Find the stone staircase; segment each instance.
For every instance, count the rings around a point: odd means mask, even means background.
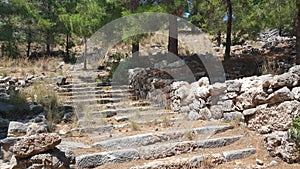
[[[215,165],[220,164],[238,159],[246,158],[256,153],[256,149],[247,145],[227,147],[232,145],[239,144],[238,141],[244,138],[243,134],[233,134],[230,132],[234,127],[225,123],[217,122],[194,122],[188,121],[186,116],[182,114],[178,114],[166,109],[160,105],[147,100],[137,100],[134,95],[129,85],[109,85],[106,83],[98,83],[94,81],[95,77],[103,76],[106,73],[95,70],[81,70],[75,67],[72,77],[72,83],[67,85],[60,86],[59,92],[59,96],[65,100],[63,104],[73,106],[77,115],[77,125],[72,128],[70,135],[63,138],[60,148],[70,148],[76,153],[76,164],[73,168],[117,168],[130,168],[134,169],[165,168],[199,168],[207,165],[208,161]]]

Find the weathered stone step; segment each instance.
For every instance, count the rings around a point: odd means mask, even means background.
[[[205,126],[207,127],[194,128],[190,130],[182,130],[163,132],[152,133],[136,135],[113,139],[94,143],[92,146],[94,148],[115,149],[122,147],[122,148],[137,147],[144,146],[166,141],[175,140],[181,138],[185,136],[187,132],[191,132],[191,131],[195,134],[211,134],[211,135],[228,130],[234,128],[231,126]]]
[[[157,118],[148,121],[146,120],[138,120],[137,123],[140,124],[157,124],[155,125],[159,124],[166,123],[166,119],[168,122],[176,123],[174,122],[179,122],[185,119],[182,117],[170,117],[172,118],[159,119],[155,119]]]
[[[177,168],[175,169],[202,167],[204,164],[206,158],[211,158],[211,160],[216,161],[220,164],[231,161],[239,159],[243,159],[248,157],[256,153],[256,148],[244,148],[246,149],[241,149],[229,151],[225,151],[220,153],[188,157],[189,158],[178,158],[174,153],[173,157],[165,158],[149,162],[141,166],[130,167],[133,169],[150,169],[171,168]],[[138,160],[144,160],[143,156],[139,150],[135,149],[125,149],[123,150],[119,150],[97,153],[80,155],[76,157],[76,164],[78,168],[91,168],[101,166],[105,164],[112,163],[123,163]],[[175,151],[177,150],[172,150]]]
[[[152,159],[156,159],[174,156],[176,155],[194,151],[200,148],[214,148],[226,146],[231,144],[235,142],[241,138],[243,136],[233,136],[229,137],[223,137],[205,140],[191,141],[186,141],[171,143],[167,143],[156,145],[158,144],[148,146],[144,146],[137,149],[140,153],[141,160],[142,159],[148,160]]]
[[[89,148],[89,146],[79,142],[66,141],[62,141],[58,146],[56,146],[57,148],[62,149],[71,149],[69,150],[80,149]]]
[[[84,133],[91,134],[97,132],[112,132],[114,129],[119,130],[117,129],[122,129],[128,126],[130,126],[131,123],[112,124],[108,125],[98,125],[98,123],[104,123],[102,122],[101,122],[93,120],[83,120],[77,122],[77,125],[82,127],[83,128],[75,128],[71,130],[74,131],[79,131]],[[152,121],[135,121],[136,124],[140,125],[145,124],[154,123],[154,120],[150,120]],[[170,118],[169,121],[173,123],[182,120],[182,118]],[[160,120],[156,120],[155,123],[157,125],[165,122],[163,121],[165,120],[158,119]],[[92,127],[83,127],[85,126],[90,126],[93,125]]]
[[[69,95],[68,99],[76,100],[80,99],[95,98],[112,98],[110,97],[119,98],[135,98],[135,97],[133,93],[126,93],[128,92],[124,93],[97,93],[93,92],[95,93],[90,92],[89,94],[83,93],[82,93],[78,95]]]
[[[187,158],[182,158],[174,157],[163,159],[153,161],[140,166],[131,167],[130,169],[151,169],[170,168],[174,169],[191,168],[196,168],[205,167],[205,161],[208,157],[211,161],[216,161],[217,163],[216,165],[228,162],[239,159],[243,159],[255,154],[257,149],[253,148],[244,148],[246,149],[242,149],[230,151],[225,151],[220,153],[214,154],[209,154],[197,156],[195,156]]]
[[[139,153],[137,150],[133,149],[130,149],[126,150],[122,150],[107,152],[97,153],[93,154],[81,155],[76,157],[76,163],[77,167],[82,168],[91,168],[103,165],[109,163],[122,163],[130,161],[137,160],[140,158]]]
[[[126,101],[122,100],[122,102],[113,103],[109,103],[102,105],[104,104],[99,104],[85,105],[86,108],[91,112],[95,112],[100,110],[111,109],[117,110],[120,109],[127,109],[139,107],[137,109],[141,107],[149,108],[149,110],[156,110],[154,111],[161,110],[166,110],[160,106],[160,105],[155,104],[151,104],[150,102],[139,102],[133,101],[129,99],[130,100]],[[150,109],[151,106],[154,109]]]
[[[121,92],[125,92],[132,91],[132,89],[126,88],[120,88],[122,89],[116,88],[107,88],[95,86],[89,86],[87,87],[76,87],[64,88],[60,88],[59,91],[65,91],[64,89],[70,89],[66,91],[68,91],[79,92],[94,91],[112,91],[108,93],[112,93],[116,91]]]
[[[133,101],[135,100],[131,100],[127,103],[126,101],[126,103],[122,102],[120,103],[116,103],[106,104],[104,107],[108,109],[115,109],[121,107],[125,107],[123,106],[127,107],[129,106],[132,107],[146,106],[150,106],[150,105],[154,107],[160,107],[159,105],[155,104],[152,103],[152,102],[145,100],[139,100]]]
[[[89,76],[93,75],[97,75],[101,74],[99,75],[110,73],[104,70],[100,70],[94,69],[84,70],[80,68],[79,69],[75,69],[69,72],[69,74],[73,76],[74,77]]]
[[[81,83],[73,83],[65,85],[60,85],[61,88],[65,88],[80,87],[86,87],[93,86],[97,86],[98,83],[96,82],[85,82]]]
[[[86,133],[101,132],[111,132],[115,127],[114,125],[108,124],[110,125],[94,126],[90,127],[74,128],[70,131],[72,132],[77,132]]]
[[[85,114],[77,114],[77,115],[79,118],[77,125],[80,126],[97,125],[100,121],[101,124],[101,120],[98,118],[105,118],[114,116],[116,121],[118,122],[121,121],[126,121],[132,119],[138,124],[147,124],[152,123],[159,124],[164,122],[164,119],[159,119],[167,116],[176,115],[178,114],[175,112],[163,110],[154,112],[146,110],[145,110],[138,113],[133,113],[126,115],[126,114],[119,116],[115,116],[116,114],[113,113],[115,112],[107,112],[112,114],[105,114],[101,115],[101,114],[95,116],[91,115],[88,115],[89,118],[87,118]],[[171,122],[182,120],[184,118],[169,118],[168,120]],[[127,119],[125,120],[118,120],[117,121],[118,117],[123,117]],[[144,119],[149,119],[148,121]]]
[[[92,107],[87,107],[87,109],[91,110],[88,112],[78,112],[77,115],[80,118],[87,117],[87,116],[91,118],[97,117],[106,118],[112,117],[116,115],[123,116],[127,116],[130,118],[143,119],[144,121],[146,117],[149,118],[165,116],[173,115],[177,115],[178,113],[173,111],[167,110],[160,107],[151,106],[137,107],[122,108],[114,109],[106,109],[101,111],[97,110],[93,111],[93,105],[90,106]]]
[[[78,100],[68,100],[63,102],[63,104],[89,104],[89,105],[96,104],[101,104],[114,103],[122,101],[122,98],[100,98],[98,99],[94,99]]]
[[[93,112],[89,114],[93,117],[110,117],[114,116],[118,114],[127,114],[128,117],[138,116],[142,117],[150,115],[148,114],[155,116],[160,116],[166,114],[164,115],[172,114],[176,114],[173,112],[152,112],[153,111],[157,111],[162,109],[158,107],[151,107],[147,106],[149,107],[136,107],[128,108],[112,109],[108,109],[101,111]],[[150,110],[151,112],[149,112]]]
[[[129,89],[132,87],[128,85],[112,86],[101,86],[101,83],[96,82],[92,82],[86,83],[88,82],[84,82],[82,83],[75,83],[66,85],[62,85],[59,87],[64,88],[71,88],[75,89],[79,88],[83,88],[96,87],[105,89],[109,90],[110,89]]]
[[[73,90],[70,88],[71,89],[66,88],[68,89],[60,89],[58,90],[59,94],[60,95],[71,96],[75,95],[79,95],[96,94],[120,94],[122,93],[127,94],[131,94],[132,92],[132,90],[130,89],[118,89],[102,90],[96,90],[80,91]]]

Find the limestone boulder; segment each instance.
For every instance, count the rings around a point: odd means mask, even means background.
[[[59,144],[60,144],[61,140],[60,136],[58,134],[52,133],[43,133],[41,134],[33,135],[22,139],[15,144],[12,149],[12,151],[17,159],[22,159],[24,158],[33,156],[47,151],[52,149]]]
[[[19,159],[14,156],[11,160],[10,162],[11,164],[11,169],[16,169],[25,168],[32,169],[45,168],[65,169],[69,169],[70,167],[71,160],[70,159],[66,153],[56,148],[53,148],[55,149],[40,154],[36,154],[28,158],[24,159]]]
[[[257,92],[256,90],[252,89],[247,92],[243,93],[238,96],[237,96],[235,100],[236,104],[235,104],[238,109],[239,110],[243,110],[255,107],[255,103],[253,103],[253,99],[255,96]]]
[[[236,80],[228,80],[230,81],[226,81],[227,89],[228,92],[235,92],[239,93],[241,89],[242,83],[240,81]]]
[[[210,95],[219,95],[225,93],[225,92],[227,89],[227,87],[225,83],[216,83],[212,85],[211,85],[209,89]]]
[[[282,88],[269,95],[267,99],[267,103],[271,104],[284,102],[285,101],[293,100],[294,99],[294,95],[293,92],[291,92],[286,86]]]
[[[300,87],[296,87],[292,89],[292,93],[293,93],[295,99],[299,101],[300,101]]]
[[[235,121],[235,120],[239,121],[243,121],[244,119],[244,117],[242,113],[237,111],[232,112],[224,113],[223,117],[225,121]]]
[[[275,157],[279,157],[283,160],[289,163],[294,163],[299,162],[300,158],[299,154],[296,151],[296,144],[293,140],[289,138],[288,133],[285,131],[276,131],[266,136],[264,140],[264,145],[269,152],[271,156]]]
[[[24,136],[26,133],[28,126],[28,124],[20,122],[15,121],[11,121],[9,124],[8,131],[8,137],[15,137]]]
[[[293,100],[295,101],[286,101],[282,103],[281,103],[277,106],[267,107],[261,106],[256,108],[255,114],[254,117],[249,120],[248,125],[249,128],[255,130],[260,133],[263,134],[268,133],[272,131],[284,131],[288,129],[291,124],[292,120],[292,118],[295,118],[300,116],[300,102]]]
[[[46,124],[40,123],[30,123],[27,128],[26,133],[27,136],[35,135],[40,133],[44,133],[48,132],[48,128]]]

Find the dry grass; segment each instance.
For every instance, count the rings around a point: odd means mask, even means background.
[[[23,58],[15,59],[4,57],[5,58],[0,58],[0,68],[1,66],[0,76],[18,76],[16,77],[24,76],[29,73],[33,75],[44,73],[44,74],[53,75],[62,74],[62,72],[55,72],[56,69],[59,64],[64,59],[60,58],[47,58],[47,57],[36,59],[38,60],[30,60],[26,58]]]
[[[273,59],[265,59],[263,62],[262,66],[260,72],[261,70],[261,74],[265,75],[266,74],[270,74],[275,75],[279,73],[280,71],[280,67],[279,69],[276,65],[276,61]]]
[[[134,120],[130,120],[130,125],[129,123],[131,130],[136,131],[140,131],[141,130],[141,126]]]
[[[185,132],[185,137],[190,140],[193,140],[195,138],[194,135],[194,134],[192,130],[189,130]]]
[[[215,167],[215,164],[213,163],[214,161],[214,157],[211,155],[206,155],[205,157],[204,155],[203,161],[201,163],[201,169],[211,169]]]

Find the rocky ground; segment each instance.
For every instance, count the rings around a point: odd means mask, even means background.
[[[134,169],[167,168],[252,168],[300,168],[300,157],[295,153],[296,145],[287,133],[292,118],[299,117],[300,93],[300,66],[294,66],[285,58],[283,73],[278,75],[253,76],[236,79],[242,72],[235,70],[229,76],[233,79],[222,83],[209,84],[209,80],[201,70],[197,69],[199,75],[197,82],[176,81],[166,74],[157,70],[159,66],[169,66],[173,69],[175,64],[156,63],[156,68],[142,68],[130,70],[129,83],[120,83],[104,81],[109,75],[106,70],[93,69],[83,70],[83,64],[73,65],[58,63],[47,71],[33,75],[27,75],[15,73],[11,77],[4,73],[0,78],[0,133],[1,139],[0,168],[31,168],[50,168],[54,169],[77,168],[129,168]],[[47,83],[55,93],[59,101],[55,108],[49,107],[50,93],[42,93],[48,97],[42,99],[42,103],[35,102],[39,99],[37,94],[33,95],[27,101],[23,109],[16,109],[20,103],[10,101],[12,95],[35,85],[37,81]],[[259,48],[262,53],[281,44],[290,44],[290,39],[286,40],[275,40],[276,44],[265,43],[266,48]],[[233,47],[241,50],[235,50],[236,55],[243,53],[250,54],[257,49],[249,46]],[[49,72],[62,72],[51,77]],[[290,54],[294,50],[290,49],[285,52]],[[196,63],[192,60],[185,59],[190,63]],[[245,50],[249,52],[239,52]]]

